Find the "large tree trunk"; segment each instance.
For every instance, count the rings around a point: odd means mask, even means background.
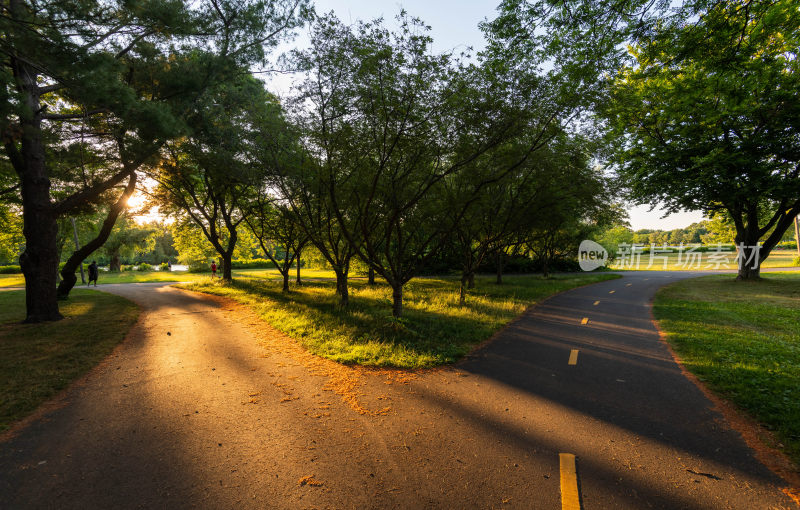
[[[403,311],[403,284],[393,284],[392,287],[393,290],[392,295],[393,300],[392,313],[395,318],[401,318]]]
[[[63,318],[58,309],[57,290],[58,257],[57,250],[57,222],[49,213],[49,181],[25,184],[26,178],[23,183],[24,234],[26,241],[25,249],[20,258],[20,267],[25,278],[26,300],[26,317],[25,322],[30,323],[59,320]]]
[[[737,280],[755,280],[760,278],[760,267],[754,269],[749,264],[745,267],[740,266],[738,271]]]
[[[751,280],[760,278],[760,265],[762,261],[762,256],[757,246],[757,240],[751,244],[747,243],[740,247],[739,252],[739,259],[737,280]]]
[[[375,272],[374,268],[370,267],[369,266],[368,273],[368,285],[375,285]]]
[[[475,275],[474,271],[469,272],[468,280],[468,284],[467,288],[472,290],[475,286]]]
[[[341,307],[347,307],[349,304],[348,274],[347,270],[343,270],[335,269],[336,278],[337,282],[337,293],[340,297],[340,303],[339,303]]]
[[[282,278],[283,282],[282,287],[282,292],[287,293],[290,291],[289,284],[289,273],[289,271],[282,272]]]
[[[748,222],[745,226],[742,222],[738,222],[735,240],[737,246],[738,268],[737,280],[747,280],[760,278],[760,266],[765,255],[759,246],[760,233],[759,235],[758,217],[755,212],[751,212],[748,218]],[[755,210],[755,206],[751,209]]]
[[[117,272],[121,270],[121,264],[119,255],[115,253],[110,256],[109,266],[109,270]]]
[[[58,299],[66,299],[77,281],[75,273],[77,266],[82,264],[85,259],[104,244],[110,235],[118,217],[124,209],[128,199],[134,193],[137,177],[133,172],[125,189],[120,197],[111,207],[107,216],[104,221],[99,233],[94,239],[73,253],[67,261],[61,271],[62,280],[58,286]],[[77,233],[76,235],[76,247],[77,245]]]
[[[4,137],[3,142],[11,163],[21,179],[21,191],[23,210],[23,231],[26,242],[25,249],[20,257],[20,265],[25,278],[26,294],[26,322],[54,321],[64,318],[59,312],[56,289],[58,266],[58,254],[57,245],[58,229],[50,194],[51,183],[47,172],[44,146],[42,142],[38,74],[34,68],[23,61],[11,57],[11,63],[14,68],[17,89],[31,115],[20,118],[20,146],[18,150],[15,139]],[[25,9],[22,2],[11,2],[10,11],[23,20]]]
[[[222,268],[223,278],[226,282],[232,282],[232,253],[226,253],[221,260],[222,264]]]
[[[468,274],[464,271],[462,274],[460,281],[459,298],[459,306],[464,306],[466,297],[468,281],[469,281]]]

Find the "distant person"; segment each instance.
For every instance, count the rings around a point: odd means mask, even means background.
[[[170,261],[167,261],[168,271],[172,272],[172,266]]]
[[[91,264],[88,267],[88,284],[86,285],[91,285],[92,282],[94,282],[94,285],[97,286],[98,274],[98,267],[96,261],[93,260]]]
[[[216,263],[212,258],[211,268],[212,274],[212,278],[216,277],[217,267]]]

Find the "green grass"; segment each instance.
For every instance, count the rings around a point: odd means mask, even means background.
[[[721,263],[718,267],[714,260],[709,258],[711,253],[707,252],[696,254],[701,257],[698,265],[697,259],[691,259],[687,265],[687,255],[683,254],[679,264],[678,253],[663,254],[654,254],[652,264],[649,253],[640,254],[638,269],[635,260],[631,266],[630,258],[627,259],[624,267],[618,264],[610,264],[610,268],[616,270],[620,269],[631,270],[688,270],[692,271],[705,270],[736,270],[735,253],[731,252],[725,252],[729,263]],[[786,268],[796,266],[795,259],[797,255],[797,250],[774,250],[761,265],[762,269],[775,268]],[[667,257],[666,269],[663,257]]]
[[[772,273],[755,282],[737,281],[729,275],[711,276],[678,282],[660,290],[655,299],[654,314],[687,368],[716,392],[729,399],[774,432],[794,461],[800,464],[800,273]]]
[[[560,275],[546,280],[538,276],[506,277],[503,286],[491,283],[489,277],[476,279],[476,289],[468,296],[466,306],[458,307],[458,283],[453,278],[421,278],[413,280],[404,289],[404,316],[398,320],[391,317],[391,288],[384,284],[369,286],[363,281],[351,281],[350,306],[346,311],[339,308],[333,281],[311,281],[287,294],[282,293],[279,283],[262,279],[241,279],[228,286],[220,282],[190,283],[182,286],[189,289],[229,297],[248,305],[275,328],[296,339],[312,353],[341,363],[408,368],[430,367],[454,362],[521,313],[527,306],[562,290],[618,277],[610,274],[581,274],[577,275]]]
[[[99,292],[80,289],[72,292],[68,301],[59,303],[60,309],[65,319],[57,322],[34,324],[20,324],[25,316],[25,302],[24,291],[0,291],[0,431],[5,430],[15,421],[27,415],[98,363],[123,339],[139,314],[137,306],[121,297]]]
[[[127,271],[123,272],[100,272],[98,284],[136,283],[172,281],[179,282],[195,282],[210,281],[210,273],[191,273],[184,271],[156,271],[148,272]],[[241,277],[255,277],[281,279],[280,273],[275,269],[243,269],[233,271],[234,278]],[[23,274],[8,274],[0,276],[0,287],[24,287],[25,284]],[[333,270],[301,269],[301,278],[331,278],[335,277]],[[86,288],[85,284],[81,284],[79,276],[76,288]],[[291,281],[293,282],[296,274],[294,268],[291,272]]]

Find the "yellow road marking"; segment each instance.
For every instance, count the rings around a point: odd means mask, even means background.
[[[589,321],[589,319],[585,317],[581,320],[581,324],[584,325],[586,325]]]
[[[631,283],[627,283],[626,286],[631,286],[632,284]]]
[[[568,365],[577,365],[578,351],[577,349],[572,349],[569,356]]]
[[[609,290],[609,294],[611,294],[615,293],[615,290],[611,290],[610,292]]]
[[[578,491],[576,465],[575,455],[567,453],[559,453],[560,467],[561,503],[562,510],[580,510],[580,499]]]
[[[600,301],[598,301],[600,300],[596,301],[593,303],[595,306],[599,305]]]

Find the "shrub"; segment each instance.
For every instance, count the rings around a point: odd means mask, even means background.
[[[258,269],[262,268],[269,269],[276,267],[270,260],[266,259],[258,258],[246,260],[242,259],[233,259],[231,265],[232,269]]]
[[[0,266],[0,274],[19,274],[21,273],[21,269],[19,265],[7,265],[5,266]]]
[[[193,273],[210,272],[210,262],[203,260],[193,260],[188,262],[187,266],[188,268],[188,272]]]
[[[170,265],[166,262],[159,264],[159,270],[162,271],[169,271],[170,269]]]
[[[800,256],[798,256],[793,259],[792,266],[800,266]]]
[[[139,271],[143,272],[147,271],[151,271],[153,270],[153,266],[145,262],[141,262],[138,266],[136,270]]]

